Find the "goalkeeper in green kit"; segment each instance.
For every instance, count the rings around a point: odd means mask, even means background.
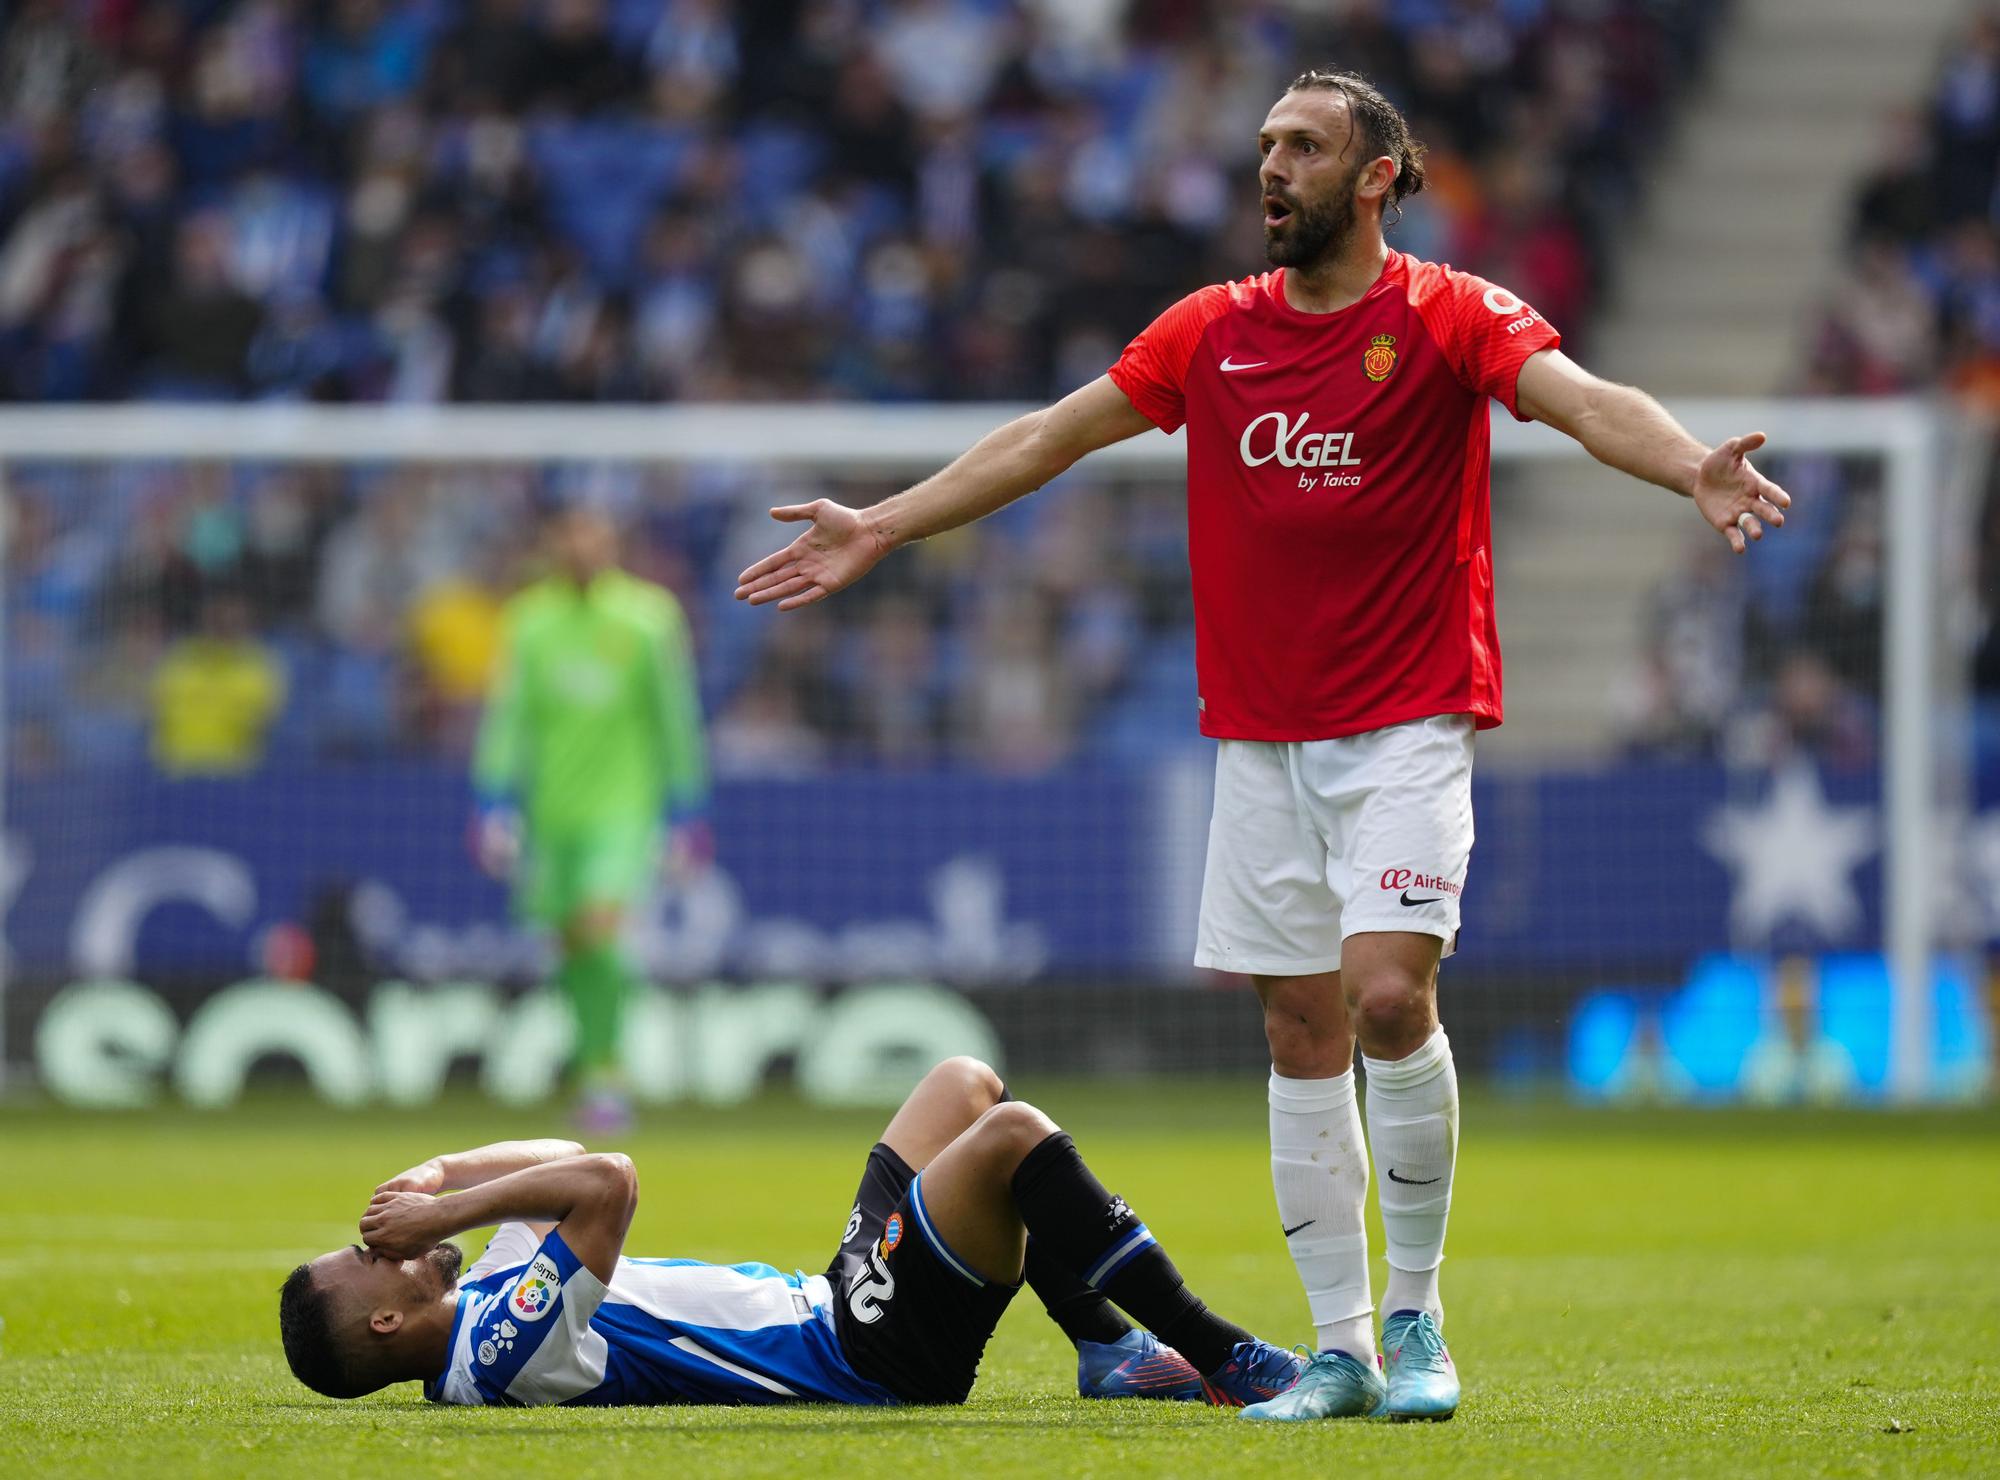
[[[476,852],[482,867],[497,878],[512,879],[519,913],[556,933],[561,953],[560,979],[576,1016],[574,1066],[581,1124],[593,1134],[614,1134],[629,1125],[630,1110],[619,1066],[620,1032],[631,976],[619,942],[627,908],[646,893],[660,863],[663,828],[672,840],[668,860],[681,871],[706,865],[713,853],[705,816],[708,775],[693,657],[685,617],[672,593],[617,569],[617,530],[600,511],[574,507],[556,514],[547,525],[550,573],[512,598],[504,614],[501,663],[478,736],[474,763]]]

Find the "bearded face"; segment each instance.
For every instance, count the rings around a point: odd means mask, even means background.
[[[1359,219],[1354,192],[1366,161],[1358,161],[1326,193],[1302,197],[1289,188],[1274,186],[1266,191],[1264,233],[1267,259],[1274,267],[1305,268],[1340,255],[1351,240]]]
[[[455,1243],[445,1242],[434,1247],[421,1257],[421,1262],[428,1266],[430,1272],[438,1277],[441,1289],[448,1289],[457,1281],[463,1261],[462,1252]]]

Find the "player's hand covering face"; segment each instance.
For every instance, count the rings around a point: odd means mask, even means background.
[[[429,1248],[411,1260],[356,1245],[333,1251],[314,1261],[315,1283],[323,1288],[336,1289],[370,1307],[398,1306],[433,1299],[456,1284],[464,1258],[457,1245],[448,1242]]]
[[[446,1231],[434,1195],[410,1191],[382,1191],[375,1194],[360,1222],[360,1230],[365,1243],[371,1250],[399,1259],[415,1259],[438,1246]]]
[[[1751,466],[1746,455],[1765,444],[1765,434],[1758,432],[1729,439],[1716,447],[1699,467],[1692,497],[1704,519],[1725,536],[1735,554],[1745,553],[1748,541],[1762,539],[1763,526],[1782,527],[1791,496]]]

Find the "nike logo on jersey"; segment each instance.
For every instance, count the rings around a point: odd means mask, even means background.
[[[1317,1219],[1307,1219],[1297,1225],[1283,1228],[1283,1235],[1288,1238],[1294,1234],[1315,1223]]]
[[[1400,903],[1406,907],[1412,907],[1437,902],[1443,897],[1439,896],[1414,898],[1405,890],[1400,896]]]
[[[1237,363],[1233,361],[1233,356],[1227,356],[1220,364],[1219,368],[1226,373],[1260,367],[1269,364],[1268,360]]]
[[[1409,1179],[1398,1176],[1393,1168],[1390,1168],[1387,1174],[1390,1180],[1403,1185],[1431,1185],[1441,1180],[1441,1176],[1428,1179]]]

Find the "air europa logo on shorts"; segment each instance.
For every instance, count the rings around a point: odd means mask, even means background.
[[[1352,432],[1305,432],[1311,413],[1301,412],[1295,423],[1286,413],[1275,411],[1256,416],[1246,427],[1240,440],[1240,453],[1245,466],[1257,467],[1274,460],[1282,467],[1360,467],[1361,459],[1354,453]],[[1270,423],[1269,433],[1263,430]]]
[[[1406,868],[1392,868],[1384,871],[1381,876],[1379,888],[1384,891],[1401,891],[1411,889],[1435,890],[1444,894],[1455,897],[1463,893],[1461,886],[1441,876],[1418,873]]]

